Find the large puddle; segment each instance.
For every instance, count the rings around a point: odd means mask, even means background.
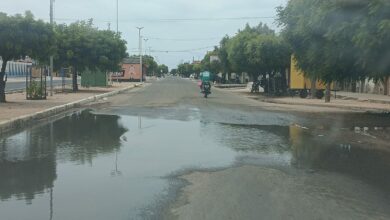
[[[59,120],[0,139],[0,218],[9,220],[46,219],[64,220],[73,219],[136,219],[145,213],[145,208],[167,194],[170,186],[166,176],[179,171],[198,169],[214,169],[246,163],[272,167],[286,171],[307,173],[318,172],[335,172],[366,183],[386,194],[390,193],[390,149],[388,145],[390,129],[386,127],[357,127],[351,124],[335,128],[319,127],[308,128],[298,124],[284,125],[251,125],[228,123],[206,122],[197,110],[193,109],[194,117],[178,120],[171,118],[105,115],[95,114],[88,111],[79,112]]]

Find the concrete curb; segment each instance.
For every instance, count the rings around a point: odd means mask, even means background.
[[[267,103],[277,104],[288,105],[293,105],[308,106],[323,107],[332,108],[336,108],[355,111],[374,112],[381,113],[386,113],[390,112],[390,107],[388,108],[371,108],[352,106],[346,106],[331,104],[326,105],[311,103],[313,104],[288,102],[270,99],[254,99],[256,100]]]
[[[386,101],[388,100],[384,100],[370,99],[361,99],[353,97],[344,96],[340,95],[335,96],[339,99],[346,100],[354,100],[360,102],[365,102],[381,104],[390,104],[390,100]]]
[[[215,85],[214,86],[214,87],[223,89],[224,88],[247,88],[247,84],[217,84]]]
[[[109,97],[119,94],[140,86],[144,84],[136,84],[125,88],[102,94],[96,95],[83,99],[62,105],[53,107],[45,110],[28,115],[23,116],[11,119],[7,121],[0,122],[0,134],[2,134],[14,130],[23,128],[31,124],[35,121],[54,116],[69,110],[80,107],[86,104]]]

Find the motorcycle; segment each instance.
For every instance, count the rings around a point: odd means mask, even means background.
[[[211,84],[208,82],[206,82],[202,84],[202,93],[204,94],[204,98],[207,98],[210,93],[211,95]]]
[[[253,82],[252,86],[251,93],[255,93],[253,92],[259,93],[260,81],[256,80],[258,81]]]

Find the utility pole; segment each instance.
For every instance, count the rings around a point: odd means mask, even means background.
[[[53,65],[53,55],[51,55],[50,58],[50,96],[53,96]],[[54,0],[50,0],[50,23],[53,30],[54,30]]]
[[[116,26],[116,31],[118,35],[119,33],[119,0],[116,0],[116,5],[117,15],[116,19],[117,17]]]
[[[144,38],[145,44],[145,55],[147,55],[147,42],[149,39],[148,38]]]
[[[137,27],[137,28],[139,31],[139,48],[140,64],[140,69],[141,77],[140,81],[142,84],[143,80],[143,69],[142,54],[142,41],[141,30],[145,27]]]

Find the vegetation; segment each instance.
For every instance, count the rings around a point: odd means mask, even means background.
[[[36,100],[46,98],[45,89],[47,87],[40,82],[33,80],[28,87],[26,92],[27,92],[29,98],[33,100]]]
[[[326,101],[330,101],[330,83],[336,81],[355,80],[367,78],[382,78],[385,82],[389,78],[390,70],[390,64],[388,61],[390,58],[390,26],[390,2],[386,0],[365,1],[363,0],[349,1],[331,0],[327,1],[315,0],[290,0],[285,8],[278,8],[279,21],[283,28],[283,35],[291,47],[296,58],[298,66],[310,77],[320,79],[327,83],[327,90]],[[387,94],[387,86],[385,90]]]
[[[169,67],[163,64],[159,65],[158,64],[157,71],[157,76],[160,77],[164,75],[169,73]]]
[[[49,55],[53,52],[55,41],[55,36],[50,25],[40,20],[35,20],[31,12],[27,12],[23,15],[18,14],[14,16],[10,16],[0,12],[0,55],[3,61],[0,73],[0,102],[6,102],[5,91],[6,82],[5,81],[5,72],[8,61],[24,58],[26,55],[42,63],[47,63]]]
[[[77,91],[77,74],[87,69],[93,71],[115,72],[121,70],[120,63],[127,56],[126,49],[126,42],[117,34],[108,30],[99,30],[93,26],[92,20],[88,21],[89,22],[82,21],[70,24],[70,25],[61,24],[56,26],[56,33],[57,43],[55,60],[56,68],[58,69],[65,66],[67,67],[71,67],[73,72],[73,91]]]
[[[201,71],[207,70],[213,74],[222,73],[222,78],[225,79],[227,75],[230,80],[232,72],[239,73],[247,72],[253,80],[261,77],[265,79],[267,75],[274,82],[273,85],[278,84],[280,89],[286,89],[285,69],[289,66],[291,53],[288,45],[281,36],[279,36],[271,29],[266,25],[261,23],[254,28],[247,25],[243,30],[239,30],[235,36],[231,37],[226,36],[220,41],[220,46],[205,55],[200,64],[183,63],[178,66],[178,71],[181,75],[188,76],[192,74],[197,74]],[[263,85],[268,92],[268,86],[263,79]],[[273,88],[273,91],[276,92],[277,88]],[[214,56],[219,59],[211,59]]]

